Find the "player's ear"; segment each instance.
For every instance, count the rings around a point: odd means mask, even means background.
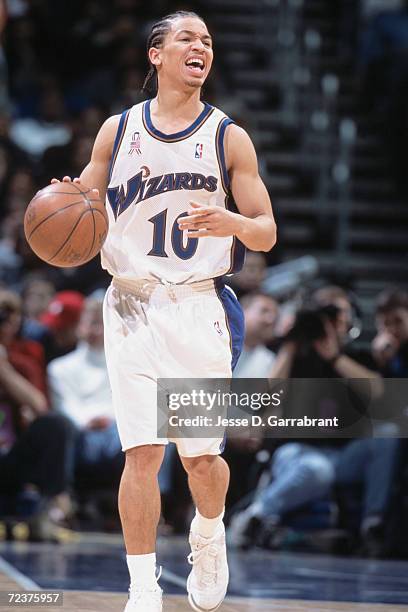
[[[161,65],[160,49],[153,47],[151,47],[148,53],[149,59],[151,63],[152,64],[157,67],[157,66]]]

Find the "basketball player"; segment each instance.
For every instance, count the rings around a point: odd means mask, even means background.
[[[110,227],[102,253],[102,264],[114,278],[104,301],[105,347],[119,431],[126,461],[118,497],[131,583],[126,612],[157,612],[162,610],[162,592],[157,583],[155,547],[156,531],[160,513],[160,499],[157,476],[168,440],[157,437],[156,382],[158,378],[229,378],[240,352],[243,339],[243,315],[234,294],[224,285],[223,277],[241,268],[245,247],[257,251],[269,251],[276,241],[276,230],[268,193],[258,173],[255,150],[247,134],[216,108],[200,101],[201,89],[209,73],[213,58],[212,39],[203,20],[192,12],[177,12],[155,23],[148,39],[149,74],[146,80],[157,78],[157,96],[105,121],[96,139],[91,160],[80,176],[80,182],[105,194]],[[215,611],[224,599],[229,581],[223,518],[230,469],[221,457],[223,439],[192,438],[175,440],[196,507],[190,534],[191,554],[188,559],[192,567],[187,584],[189,602],[195,611]]]

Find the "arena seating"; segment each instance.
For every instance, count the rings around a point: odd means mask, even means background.
[[[231,105],[231,114],[235,110],[251,132],[258,149],[262,172],[270,192],[279,222],[280,253],[284,262],[307,253],[317,258],[322,273],[343,275],[346,279],[352,278],[355,291],[360,295],[367,322],[371,317],[372,299],[384,282],[398,282],[404,278],[406,266],[406,239],[408,227],[408,209],[398,196],[389,172],[379,132],[379,120],[362,107],[356,75],[355,48],[345,49],[337,13],[332,4],[321,0],[254,0],[250,3],[245,2],[245,15],[239,2],[211,0],[205,4],[212,14],[212,27],[216,30],[217,52],[225,85],[242,104],[238,106]],[[349,142],[345,162],[340,127],[344,119],[351,120],[355,127],[355,138]],[[344,162],[350,178],[336,183],[333,167]],[[340,215],[347,208],[344,246],[338,232]],[[373,331],[366,327],[367,337]]]

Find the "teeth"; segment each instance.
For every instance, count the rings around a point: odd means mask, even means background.
[[[200,67],[203,67],[204,64],[202,60],[198,58],[191,58],[193,59],[189,59],[186,63],[187,65],[198,64],[199,64]]]

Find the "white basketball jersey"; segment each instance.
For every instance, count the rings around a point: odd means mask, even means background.
[[[192,282],[217,277],[237,271],[242,267],[245,249],[242,243],[234,237],[220,238],[216,237],[190,238],[178,228],[177,219],[189,210],[189,202],[236,209],[230,194],[228,173],[225,165],[224,142],[225,129],[232,121],[219,110],[207,104],[199,116],[189,128],[171,135],[160,132],[151,124],[150,100],[133,107],[122,114],[112,156],[106,203],[109,219],[109,233],[102,250],[102,265],[112,276],[130,280],[138,279],[163,280],[172,283]]]

